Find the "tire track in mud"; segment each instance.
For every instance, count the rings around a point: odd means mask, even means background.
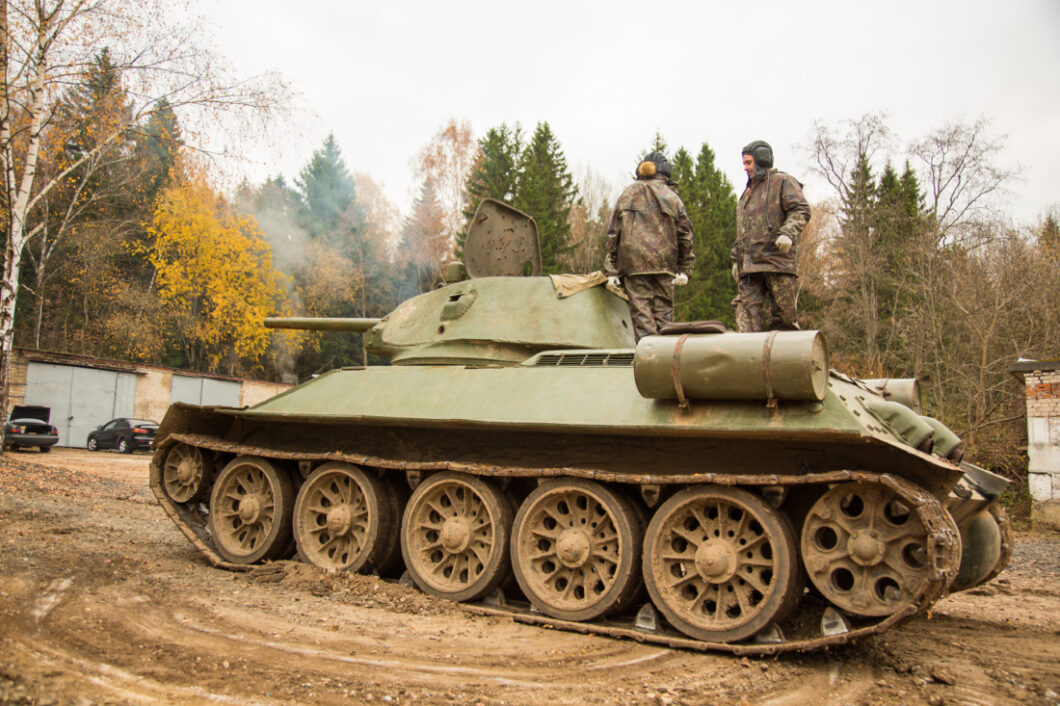
[[[825,672],[815,674],[800,680],[803,684],[793,689],[787,687],[781,692],[774,695],[766,695],[755,702],[757,706],[801,706],[812,703],[821,706],[843,705],[857,703],[860,698],[872,690],[874,683],[872,669],[862,665],[855,665],[845,668],[843,664],[835,662]]]
[[[132,673],[109,664],[88,660],[52,644],[44,644],[29,640],[5,641],[5,648],[11,650],[9,657],[33,663],[51,672],[64,674],[73,681],[93,685],[113,698],[129,703],[166,704],[178,703],[187,704],[243,704],[248,703],[244,697],[233,697],[208,691],[196,686],[182,687],[155,681],[140,674]],[[267,699],[253,702],[268,705],[286,703],[282,701]]]
[[[1020,537],[1013,567],[986,590],[954,595],[937,604],[934,619],[918,618],[874,640],[822,654],[753,659],[696,653],[522,625],[503,618],[474,615],[448,603],[368,577],[333,575],[290,561],[269,569],[269,575],[221,571],[204,564],[158,507],[150,505],[145,456],[142,469],[115,455],[122,465],[113,467],[106,455],[57,451],[47,461],[15,468],[0,460],[0,702],[231,703],[279,704],[418,703],[700,704],[883,703],[1056,704],[1060,685],[1060,571],[1056,540]]]
[[[586,690],[608,683],[615,669],[622,669],[630,679],[637,679],[639,670],[654,670],[683,658],[680,652],[597,638],[583,638],[571,646],[565,635],[491,619],[469,618],[481,624],[482,631],[471,630],[446,644],[442,656],[424,649],[424,641],[441,642],[450,631],[451,621],[427,616],[414,628],[405,627],[412,616],[376,617],[367,633],[359,634],[302,624],[274,609],[263,611],[240,608],[225,601],[220,605],[186,604],[178,610],[111,585],[78,596],[76,590],[64,593],[70,600],[58,600],[52,583],[43,586],[35,605],[43,598],[52,609],[38,639],[21,643],[27,657],[93,684],[118,698],[138,702],[167,701],[164,684],[169,683],[184,698],[235,703],[247,698],[269,702],[268,696],[240,691],[234,695],[216,685],[209,691],[178,678],[183,664],[224,659],[224,668],[235,662],[291,680],[327,679],[334,674],[356,670],[356,678],[347,680],[346,691],[386,690],[394,686],[460,690],[522,702],[546,700],[562,703],[593,702]],[[130,645],[145,653],[164,649],[173,667],[161,683],[144,676],[144,668],[128,660]],[[323,601],[337,624],[357,624],[366,610],[341,611]],[[490,654],[489,646],[498,646],[491,622],[513,631],[507,646]],[[527,660],[527,653],[541,652],[537,639],[543,631],[559,645]],[[392,639],[379,651],[381,632]],[[94,658],[85,655],[90,640]]]

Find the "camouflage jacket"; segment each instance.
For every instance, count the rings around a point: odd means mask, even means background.
[[[768,169],[765,178],[752,180],[741,196],[737,208],[737,237],[729,258],[738,265],[740,273],[768,272],[796,274],[797,250],[800,234],[810,218],[810,207],[803,194],[801,184],[792,176],[774,169]],[[781,253],[773,243],[783,233],[791,237],[794,246],[786,253]]]
[[[666,178],[660,175],[646,179],[639,179],[625,189],[619,198],[609,224],[606,247],[605,272],[610,275],[691,273],[694,262],[692,228],[684,205],[677,193],[667,183]]]

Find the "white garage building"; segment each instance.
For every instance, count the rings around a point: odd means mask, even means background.
[[[11,373],[10,404],[40,405],[50,407],[52,424],[59,430],[59,446],[84,447],[89,432],[113,418],[124,417],[161,421],[170,404],[178,402],[206,405],[249,406],[287,389],[290,385],[203,374],[162,367],[28,349],[16,348]]]

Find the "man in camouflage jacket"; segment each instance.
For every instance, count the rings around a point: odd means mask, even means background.
[[[686,284],[694,263],[692,228],[684,204],[671,185],[672,166],[660,152],[654,152],[638,165],[636,181],[627,187],[619,198],[609,224],[604,269],[612,286],[617,285],[621,276],[624,280],[636,340],[656,333],[663,324],[672,321],[674,286]]]
[[[797,291],[797,245],[799,236],[810,218],[810,209],[802,191],[802,184],[793,177],[773,168],[773,151],[764,141],[754,141],[743,149],[743,164],[749,180],[737,206],[737,238],[730,255],[739,293],[734,302],[738,331],[761,331],[767,328],[790,330],[798,328],[796,307]],[[768,321],[764,313],[767,304],[771,304],[772,322]]]

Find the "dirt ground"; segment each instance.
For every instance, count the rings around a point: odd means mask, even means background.
[[[828,652],[755,659],[680,651],[607,638],[566,633],[468,613],[456,605],[369,577],[327,574],[298,562],[281,562],[244,574],[209,567],[163,513],[147,486],[148,456],[54,448],[53,453],[13,452],[0,458],[0,704],[289,704],[293,703],[644,704],[1060,704],[1060,535],[1019,533],[1011,567],[990,585],[943,599],[932,612],[874,640]]]

